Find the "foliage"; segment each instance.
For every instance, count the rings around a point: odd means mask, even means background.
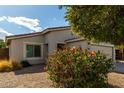
[[[81,48],[75,49],[77,48],[73,48],[71,49],[67,48],[67,49],[61,51],[57,51],[48,57],[47,68],[48,72],[50,76],[50,78],[53,82],[55,87],[107,87],[107,73],[112,70],[113,66],[111,59],[107,59],[105,55],[99,52],[95,52],[93,51],[91,52],[87,50],[82,50]]]
[[[0,41],[0,48],[5,48],[5,43],[1,38]]]
[[[23,66],[19,63],[14,61],[11,61],[11,62],[13,69],[13,70],[17,70],[22,69]]]
[[[21,64],[18,63],[13,61],[4,60],[0,60],[0,72],[4,72],[8,71],[17,70],[22,68]]]
[[[94,6],[82,5],[84,6],[66,6],[66,15],[65,17],[67,21],[69,21],[70,24],[74,32],[79,35],[82,36],[88,40],[95,42],[109,42],[116,45],[124,45],[124,20],[123,22],[124,16],[124,6],[104,6],[100,5]]]

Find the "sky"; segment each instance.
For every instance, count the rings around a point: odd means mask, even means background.
[[[28,5],[26,6],[22,5],[18,6],[16,5],[14,6],[10,5],[12,6],[7,6],[1,5],[0,8],[0,39],[5,39],[5,36],[15,35],[19,34],[30,33],[35,32],[42,31],[47,28],[50,27],[67,26],[68,26],[68,22],[64,20],[66,19],[64,18],[66,10],[63,8],[64,9],[59,9],[57,5],[56,6],[54,5],[48,5],[50,6],[44,5],[32,5],[34,6]]]

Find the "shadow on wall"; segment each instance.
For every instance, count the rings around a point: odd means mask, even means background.
[[[23,69],[14,71],[15,75],[27,74],[38,73],[45,72],[44,67],[45,69],[45,65],[41,64],[37,64],[39,65],[34,65],[29,67],[21,68]]]

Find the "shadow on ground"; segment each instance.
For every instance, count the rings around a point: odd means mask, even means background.
[[[38,64],[40,65],[35,65],[28,67],[22,68],[24,69],[14,71],[15,75],[26,74],[38,73],[45,72],[44,68],[45,66],[46,65]]]
[[[24,69],[14,71],[16,75],[25,74],[36,73],[40,73],[46,71],[44,69],[45,65],[41,64],[37,65],[35,65],[28,67],[22,68]],[[114,72],[115,72],[119,73],[124,74],[124,62],[116,62],[115,64],[114,62],[115,68]]]

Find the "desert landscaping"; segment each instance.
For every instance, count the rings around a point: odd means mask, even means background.
[[[44,70],[44,65],[34,65],[36,66],[27,67],[20,70],[13,71],[9,72],[4,72],[0,73],[0,87],[3,88],[45,88],[54,87],[52,86],[52,82],[49,78],[49,74]],[[124,86],[124,74],[122,73],[116,72],[112,72],[108,74],[108,82],[110,86],[110,87],[114,87],[123,88]],[[119,63],[116,65],[119,66],[119,64],[122,66],[122,64]],[[121,70],[123,70],[122,68]]]

